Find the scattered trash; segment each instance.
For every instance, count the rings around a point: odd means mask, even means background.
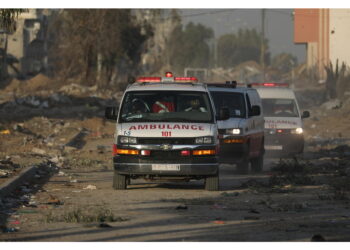
[[[220,194],[225,197],[235,197],[239,196],[239,192],[227,193],[229,192],[224,192]]]
[[[55,197],[51,195],[50,196],[50,197],[47,203],[49,205],[63,205],[63,202],[62,202],[58,199]]]
[[[63,171],[59,171],[58,176],[65,176],[66,175]]]
[[[318,242],[326,241],[326,239],[320,234],[315,234],[317,235],[313,235],[311,239],[311,241]]]
[[[82,189],[87,190],[96,190],[97,188],[97,187],[93,185],[89,185],[86,187]]]
[[[18,213],[21,214],[31,214],[38,213],[38,211],[32,210],[19,210]]]
[[[15,221],[11,221],[8,223],[15,225],[19,225],[20,223],[21,222],[17,220]]]
[[[72,183],[77,183],[79,181],[76,179],[74,179],[69,181]]]
[[[9,135],[10,134],[10,130],[6,129],[7,130],[2,130],[1,129],[0,134],[6,135]]]
[[[176,210],[186,210],[189,208],[185,205],[180,205],[176,207]]]
[[[0,178],[6,178],[10,176],[13,172],[14,171],[0,169]]]
[[[216,220],[212,222],[215,224],[225,224],[225,222],[221,220]]]

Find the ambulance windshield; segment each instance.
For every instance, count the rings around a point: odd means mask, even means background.
[[[213,122],[213,113],[207,93],[203,92],[177,91],[129,91],[124,97],[120,115],[120,122],[185,122],[202,123]]]
[[[265,117],[298,117],[299,113],[295,102],[293,99],[274,99],[270,98],[272,99],[262,99],[263,112]]]

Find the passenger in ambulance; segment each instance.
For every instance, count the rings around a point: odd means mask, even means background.
[[[160,99],[153,104],[152,109],[153,113],[159,113],[170,112],[174,112],[175,108],[174,103],[172,102],[170,97],[162,96]]]
[[[293,115],[294,113],[292,109],[291,105],[280,104],[276,104],[274,108],[274,114],[277,115],[285,115],[290,116],[288,115]]]

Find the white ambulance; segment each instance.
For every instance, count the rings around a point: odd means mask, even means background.
[[[307,110],[300,114],[299,106],[294,92],[287,83],[252,83],[251,86],[256,88],[262,100],[264,118],[265,120],[265,149],[267,154],[271,156],[294,156],[303,152],[304,148],[303,123],[302,119],[309,117],[311,115]]]
[[[218,127],[220,142],[219,161],[222,163],[236,164],[238,173],[243,174],[247,173],[249,168],[249,162],[253,172],[259,172],[263,170],[264,147],[264,119],[262,113],[262,103],[256,89],[244,87],[237,87],[237,83],[233,81],[225,84],[219,83],[208,83],[209,90],[213,99],[217,111],[224,107],[228,107],[230,116],[228,120],[218,121]]]
[[[214,106],[207,88],[205,84],[197,83],[197,79],[193,77],[175,77],[168,71],[165,77],[139,77],[135,83],[128,86],[124,93],[118,114],[115,107],[107,107],[105,115],[107,119],[117,120],[114,146],[113,150],[114,154],[113,160],[115,169],[113,183],[114,189],[126,189],[130,179],[141,178],[154,180],[158,179],[175,180],[205,179],[205,189],[212,191],[219,190],[219,167],[217,154],[218,150],[217,119],[228,119],[227,110],[223,109],[220,117],[216,117]]]

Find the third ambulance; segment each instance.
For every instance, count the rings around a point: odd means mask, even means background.
[[[309,117],[311,113],[304,111],[301,115],[297,100],[294,92],[287,83],[252,83],[251,86],[256,88],[262,100],[263,111],[265,122],[265,150],[268,155],[281,156],[293,156],[303,152],[304,146],[303,124],[302,119]]]

